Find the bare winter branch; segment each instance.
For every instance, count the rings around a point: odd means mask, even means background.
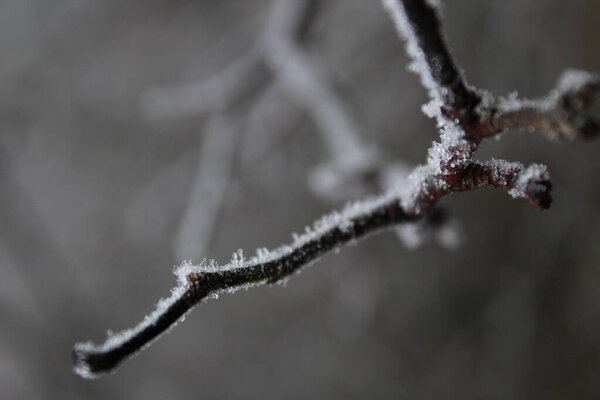
[[[468,87],[453,60],[443,38],[437,9],[428,2],[421,0],[384,0],[385,5],[389,12],[400,34],[405,38],[407,51],[413,62],[410,69],[420,75],[422,83],[429,93],[432,102],[428,107],[432,113],[436,113],[438,118],[446,118],[456,121],[464,129],[478,120],[475,110],[481,99],[477,92]]]
[[[424,109],[429,115],[436,118],[440,129],[440,140],[432,144],[425,164],[415,168],[399,186],[383,195],[370,200],[354,203],[342,210],[323,217],[290,244],[271,251],[259,249],[256,256],[246,260],[239,250],[229,264],[220,266],[212,260],[197,266],[185,263],[175,270],[179,282],[170,297],[160,301],[155,310],[136,327],[111,336],[102,344],[80,343],[74,347],[75,371],[82,376],[92,378],[112,370],[121,362],[145,347],[170,328],[200,301],[221,292],[229,292],[252,285],[277,282],[306,266],[333,249],[404,222],[413,222],[425,217],[447,194],[487,187],[503,188],[513,197],[526,199],[536,208],[547,209],[551,203],[549,175],[545,167],[537,164],[525,168],[522,164],[498,160],[477,163],[472,157],[483,140],[510,129],[538,129],[551,138],[571,140],[596,136],[599,128],[598,110],[599,80],[597,76],[581,72],[567,72],[549,96],[541,100],[497,99],[485,91],[468,86],[450,56],[441,33],[438,11],[428,0],[383,0],[399,31],[407,39],[407,50],[414,61],[413,68],[418,73],[432,100]],[[266,39],[270,46],[269,62],[299,97],[317,115],[321,115],[323,128],[345,131],[353,127],[343,119],[344,113],[327,111],[337,100],[330,97],[316,75],[290,43],[280,37],[281,32],[288,38],[298,31],[287,25],[304,19],[301,5],[314,3],[286,1],[275,2],[272,32]],[[326,120],[336,115],[338,120]],[[360,144],[351,144],[350,149]]]
[[[165,88],[154,88],[147,91],[142,98],[141,109],[144,116],[149,119],[177,118],[204,112],[211,112],[231,107],[231,104],[247,98],[259,86],[264,84],[267,79],[267,74],[258,51],[253,49],[246,54],[234,61],[221,71],[208,79],[191,84],[187,83],[180,86]]]
[[[400,204],[400,198],[396,196],[353,205],[342,212],[329,215],[314,224],[314,229],[296,238],[293,244],[272,251],[260,250],[258,255],[246,262],[241,254],[235,253],[231,263],[219,268],[213,261],[197,266],[184,264],[176,270],[179,284],[172,292],[171,297],[160,301],[154,312],[136,327],[110,337],[103,345],[95,346],[90,343],[79,343],[74,348],[75,368],[76,372],[85,377],[95,377],[112,369],[125,359],[145,347],[174,324],[195,305],[211,294],[216,294],[222,291],[232,291],[244,286],[261,283],[274,283],[286,277],[334,248],[392,225],[417,218],[419,214],[407,215]]]
[[[583,71],[569,70],[562,74],[554,90],[545,98],[533,101],[520,101],[515,98],[500,99],[497,103],[496,110],[492,119],[492,125],[499,131],[522,129],[534,130],[543,134],[551,139],[569,141],[594,138],[600,133],[600,77]]]

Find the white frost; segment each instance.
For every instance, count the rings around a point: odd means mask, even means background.
[[[568,69],[562,73],[558,81],[556,89],[559,93],[574,92],[580,90],[581,88],[598,78],[589,72],[582,70],[572,69]]]
[[[468,141],[464,139],[464,132],[458,128],[452,127],[447,127],[441,130],[440,142],[434,142],[428,151],[428,165],[432,174],[445,174],[451,169],[455,168],[469,161],[470,157],[470,145]]]
[[[586,85],[597,79],[596,76],[586,71],[573,69],[570,69],[563,72],[559,78],[556,87],[552,90],[548,96],[540,99],[520,99],[517,92],[513,92],[504,97],[499,97],[496,106],[500,112],[511,112],[529,108],[538,108],[542,110],[550,110],[556,106],[556,101],[566,94],[572,92],[577,92]]]
[[[504,160],[491,158],[493,159],[480,163],[490,168],[494,181],[500,184],[504,185],[508,185],[507,177],[511,172],[514,174],[519,174],[524,168],[523,164],[519,162],[511,162]]]
[[[513,185],[509,193],[513,198],[527,198],[527,188],[531,183],[544,180],[546,181],[550,179],[548,171],[546,166],[539,164],[532,164],[521,172],[519,174],[517,179]]]
[[[398,32],[406,40],[406,51],[413,61],[409,64],[409,69],[419,75],[422,84],[428,92],[431,101],[422,108],[425,114],[431,117],[435,117],[440,127],[445,123],[445,118],[440,111],[443,104],[443,98],[446,93],[445,89],[440,87],[434,80],[431,70],[426,62],[425,55],[418,43],[418,40],[406,15],[403,4],[397,0],[383,0],[384,7],[390,15]],[[428,1],[428,3],[435,8],[439,8],[439,1]]]
[[[74,348],[75,353],[98,352],[107,352],[120,346],[138,334],[149,326],[155,324],[158,318],[184,294],[186,286],[178,285],[171,292],[171,297],[160,299],[153,311],[148,315],[135,327],[121,331],[117,333],[108,332],[107,338],[103,344],[99,345],[95,345],[91,342],[83,342],[75,344]],[[85,378],[91,379],[100,377],[103,373],[95,373],[90,370],[89,365],[80,359],[77,359],[74,368],[74,372]],[[138,350],[139,352],[152,344],[154,340],[158,339],[159,335],[152,341],[148,343]],[[173,328],[176,324],[172,324],[169,329]],[[167,329],[163,334],[168,331]]]

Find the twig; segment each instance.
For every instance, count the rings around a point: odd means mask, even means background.
[[[225,115],[218,114],[211,117],[204,130],[202,147],[198,159],[198,166],[185,211],[182,217],[180,227],[175,237],[174,248],[175,255],[181,260],[185,259],[198,260],[206,252],[210,236],[215,226],[217,218],[220,214],[219,209],[225,203],[224,199],[230,180],[238,139],[240,127]]]
[[[317,125],[317,129],[324,141],[330,154],[331,160],[317,167],[310,176],[309,183],[314,192],[319,195],[334,200],[353,198],[387,191],[390,187],[388,176],[393,174],[396,186],[401,171],[404,179],[409,174],[411,169],[397,161],[393,163],[385,162],[381,151],[376,146],[364,143],[356,123],[340,99],[331,89],[329,84],[314,67],[302,47],[302,41],[298,40],[293,33],[293,28],[306,9],[300,1],[277,1],[271,11],[264,36],[264,53],[269,66],[292,98],[307,110]],[[415,247],[417,241],[421,243],[424,232],[444,227],[446,218],[426,219],[417,225],[405,225],[409,229],[414,228],[408,236],[402,231],[397,232],[404,244]],[[436,215],[445,214],[440,210]],[[409,236],[413,242],[408,241]]]
[[[428,2],[423,0],[409,0],[405,1],[391,0],[384,0],[384,4],[391,16],[399,33],[405,38],[407,52],[413,60],[410,69],[419,74],[423,85],[427,90],[432,102],[426,107],[438,119],[438,123],[443,124],[446,119],[457,122],[463,129],[478,119],[474,109],[482,100],[476,91],[468,87],[453,60],[443,38],[437,9]]]
[[[82,376],[92,378],[113,370],[120,362],[144,348],[173,325],[203,299],[224,291],[230,292],[242,287],[264,283],[274,283],[285,278],[335,248],[404,222],[412,222],[424,217],[443,198],[451,193],[487,187],[506,189],[511,196],[526,199],[537,208],[547,209],[551,202],[551,186],[546,168],[536,164],[526,168],[522,164],[496,160],[481,163],[473,160],[472,156],[483,139],[500,133],[507,129],[535,128],[546,130],[551,137],[564,137],[567,130],[576,132],[568,138],[590,137],[597,133],[598,121],[591,107],[598,102],[598,77],[590,74],[569,72],[549,98],[554,99],[547,108],[534,101],[516,101],[512,110],[503,110],[499,101],[482,91],[467,87],[449,55],[441,35],[437,11],[426,0],[384,0],[399,30],[408,40],[407,49],[417,62],[416,67],[439,112],[430,114],[436,117],[441,129],[440,141],[433,144],[429,151],[427,163],[414,169],[402,186],[372,200],[354,203],[339,213],[333,213],[316,222],[312,229],[294,239],[293,243],[273,251],[259,250],[256,256],[246,261],[240,250],[227,265],[219,266],[212,260],[197,266],[185,263],[175,270],[179,282],[169,298],[161,300],[154,311],[136,327],[109,337],[104,344],[80,343],[74,347],[75,371]],[[560,124],[540,121],[551,116]]]
[[[305,1],[283,0],[274,2],[264,35],[264,53],[268,64],[291,96],[296,101],[309,111],[319,129],[323,134],[328,148],[335,163],[365,163],[362,159],[368,157],[367,147],[361,141],[355,124],[344,110],[338,98],[331,93],[326,84],[319,76],[302,52],[298,50],[293,33],[298,19],[302,12]]]
[[[177,118],[200,113],[210,113],[229,107],[232,103],[244,100],[257,88],[262,86],[268,78],[258,50],[254,48],[247,53],[210,78],[199,82],[164,88],[153,88],[149,90],[142,96],[141,107],[142,114],[149,119],[156,119]]]
[[[584,71],[571,70],[564,73],[559,80],[556,89],[544,98],[532,101],[520,101],[514,96],[497,100],[496,108],[493,112],[492,125],[499,131],[514,129],[526,129],[539,132],[554,140],[572,141],[580,139],[592,139],[600,133],[600,78]]]

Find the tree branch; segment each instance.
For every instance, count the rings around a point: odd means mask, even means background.
[[[575,70],[568,70],[563,73],[559,79],[555,88],[547,97],[534,101],[519,100],[515,97],[497,99],[491,122],[496,130],[502,132],[507,130],[526,129],[539,132],[554,140],[570,141],[595,138],[600,132],[600,77],[583,71]]]
[[[473,156],[483,139],[510,129],[542,129],[548,137],[570,140],[594,136],[598,130],[597,103],[600,96],[597,76],[581,72],[565,74],[556,89],[545,99],[534,101],[510,99],[496,99],[488,93],[467,86],[447,51],[441,32],[437,10],[427,0],[383,0],[399,31],[407,40],[407,50],[415,62],[415,68],[433,101],[424,110],[437,119],[441,139],[430,147],[426,163],[414,169],[400,186],[377,198],[352,204],[340,212],[335,212],[320,219],[305,233],[295,237],[292,243],[272,251],[258,250],[256,256],[245,261],[240,249],[229,263],[221,267],[214,261],[204,262],[198,266],[184,263],[175,270],[179,282],[169,297],[160,301],[153,312],[134,328],[109,336],[103,344],[79,343],[74,346],[75,371],[83,377],[94,378],[112,370],[121,362],[147,346],[171,327],[202,300],[222,292],[232,292],[241,287],[280,281],[338,247],[404,222],[413,222],[425,217],[447,194],[487,187],[497,187],[506,190],[513,197],[526,199],[536,208],[547,209],[551,204],[549,174],[544,166],[535,164],[526,168],[521,164],[498,160],[475,162]]]
[[[428,108],[438,119],[438,123],[442,124],[444,119],[455,120],[464,129],[478,120],[475,109],[481,100],[480,95],[474,90],[468,87],[453,60],[443,38],[437,9],[424,0],[384,0],[384,4],[393,20],[398,31],[405,38],[408,55],[414,60],[409,68],[420,76],[422,84],[428,91],[431,101]]]
[[[195,305],[208,296],[223,291],[232,291],[244,286],[261,283],[274,283],[286,277],[334,248],[400,222],[416,219],[418,215],[410,216],[403,211],[398,196],[353,205],[341,213],[335,213],[325,217],[313,225],[315,229],[295,238],[292,244],[272,251],[260,250],[257,256],[246,262],[240,253],[235,253],[231,263],[219,268],[213,261],[196,266],[185,263],[176,269],[178,285],[172,292],[171,297],[161,300],[154,311],[136,327],[109,337],[105,343],[99,346],[89,343],[78,343],[74,349],[75,372],[84,377],[91,378],[111,370],[125,359],[145,347],[174,324]]]
[[[474,140],[492,136],[514,129],[527,129],[541,132],[552,139],[572,141],[581,138],[593,138],[600,132],[600,77],[583,71],[570,70],[563,73],[555,89],[545,98],[538,100],[521,100],[516,97],[496,99],[491,93],[467,85],[462,75],[453,60],[443,38],[438,10],[427,0],[383,0],[385,6],[393,20],[399,33],[406,41],[406,51],[413,60],[410,69],[420,75],[422,84],[428,91],[431,102],[422,108],[425,113],[437,119],[440,126],[456,124],[465,131],[466,136]]]

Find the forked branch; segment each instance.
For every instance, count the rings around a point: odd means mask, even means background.
[[[440,140],[432,145],[425,164],[414,169],[402,186],[374,199],[355,203],[322,218],[303,234],[295,236],[292,243],[272,251],[259,249],[256,256],[246,260],[240,250],[236,252],[230,263],[220,267],[215,261],[204,262],[198,266],[185,263],[175,269],[178,281],[169,298],[160,301],[153,312],[134,328],[109,336],[103,344],[95,345],[89,342],[76,344],[74,350],[75,371],[83,377],[94,378],[111,371],[121,362],[144,348],[174,325],[199,302],[221,292],[229,292],[252,285],[277,282],[306,266],[333,249],[404,222],[411,222],[425,217],[440,200],[451,193],[487,187],[497,187],[505,190],[513,197],[526,199],[537,208],[547,209],[551,203],[549,174],[544,166],[535,164],[529,167],[501,160],[477,162],[472,159],[482,140],[510,129],[537,130],[554,139],[572,140],[597,136],[600,126],[598,111],[600,81],[598,76],[579,71],[567,71],[561,78],[557,87],[542,100],[497,99],[485,91],[468,86],[452,59],[441,34],[438,10],[428,0],[383,0],[399,31],[407,42],[407,51],[414,61],[413,70],[418,73],[432,100],[424,109],[429,115],[436,118],[441,131]]]

